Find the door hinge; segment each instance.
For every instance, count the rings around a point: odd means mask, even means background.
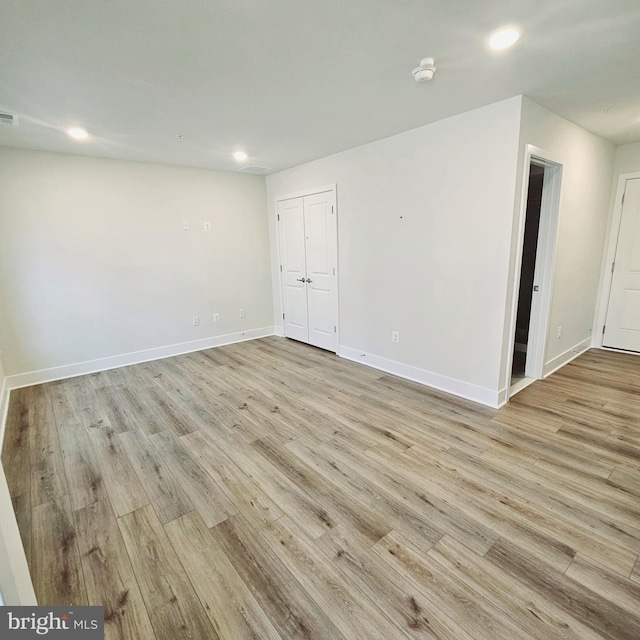
[[[611,271],[613,274],[615,267],[615,262],[613,262],[611,267]]]
[[[331,213],[334,214],[334,206],[332,205],[331,209]]]
[[[277,214],[277,220],[280,221],[280,216],[281,215]]]
[[[333,276],[335,276],[335,266],[333,269]]]
[[[280,272],[282,272],[283,268],[282,270],[282,265],[280,265]]]
[[[602,334],[604,335],[606,327],[606,325],[603,326]]]
[[[623,192],[622,200],[621,201],[621,205],[624,206],[625,198],[626,194],[626,190],[624,194]]]
[[[284,319],[285,319],[285,315],[283,312],[282,317]]]
[[[337,331],[337,327],[338,326],[334,325],[334,333],[338,332]]]

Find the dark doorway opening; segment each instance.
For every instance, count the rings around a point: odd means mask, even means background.
[[[525,377],[526,360],[528,346],[535,272],[538,243],[542,197],[545,167],[532,163],[530,167],[522,258],[516,322],[515,339],[512,367],[511,384]]]

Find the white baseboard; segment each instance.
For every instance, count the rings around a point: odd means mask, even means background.
[[[543,378],[547,377],[556,371],[591,348],[592,344],[592,338],[590,337],[586,339],[557,356],[545,364],[543,368]]]
[[[495,408],[500,408],[505,405],[506,405],[509,399],[510,393],[510,387],[506,387],[498,390],[497,404]]]
[[[279,337],[285,337],[284,334],[284,329],[282,326],[278,325],[277,324],[274,328],[274,335],[278,336]]]
[[[482,387],[438,374],[406,364],[370,354],[348,347],[340,346],[338,350],[337,355],[346,359],[431,387],[493,408],[497,408],[500,400],[498,391]]]
[[[36,371],[8,376],[5,382],[9,390],[83,375],[183,354],[225,345],[274,335],[274,327],[267,327],[229,334],[139,351]]]

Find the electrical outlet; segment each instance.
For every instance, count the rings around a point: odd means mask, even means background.
[[[400,335],[398,331],[392,331],[391,338],[392,342],[395,343],[399,343],[400,339]]]
[[[562,332],[562,327],[563,326],[559,325],[557,331],[557,338],[561,338]]]
[[[189,229],[189,224],[188,220],[184,219],[182,221],[182,230],[184,231],[188,231]]]
[[[241,318],[245,318],[245,309],[240,309],[239,312],[239,317]]]
[[[200,325],[200,320],[199,316],[193,316],[192,321],[194,327],[196,327]]]
[[[220,314],[218,313],[214,313],[213,316],[213,322],[216,323],[220,322]]]
[[[208,231],[207,232],[211,231],[211,222],[209,221],[204,221],[203,224],[204,231]]]

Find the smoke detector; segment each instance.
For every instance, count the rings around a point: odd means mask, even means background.
[[[242,173],[259,175],[264,174],[270,170],[269,168],[261,166],[253,165],[246,165],[236,171]]]
[[[433,78],[436,68],[434,65],[434,58],[425,58],[420,61],[420,66],[416,67],[412,72],[414,78],[416,82],[428,82]]]

